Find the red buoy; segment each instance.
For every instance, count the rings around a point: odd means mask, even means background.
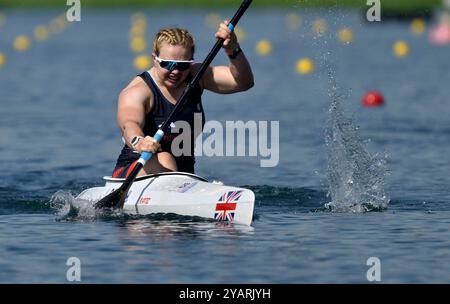
[[[384,103],[384,98],[382,94],[378,92],[374,91],[370,91],[366,93],[363,98],[362,101],[363,106],[368,107],[375,107],[382,106]]]

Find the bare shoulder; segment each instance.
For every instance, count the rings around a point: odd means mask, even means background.
[[[119,103],[121,104],[138,105],[146,107],[146,113],[151,107],[153,98],[153,94],[151,90],[148,86],[143,80],[143,79],[139,77],[135,77],[119,94]]]

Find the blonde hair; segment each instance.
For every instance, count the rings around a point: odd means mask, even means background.
[[[191,49],[192,57],[193,57],[195,50],[195,42],[192,36],[186,29],[178,28],[166,28],[159,31],[156,35],[153,41],[153,49],[156,55],[159,55],[160,49],[163,43],[165,42],[171,45],[181,45],[187,49]]]

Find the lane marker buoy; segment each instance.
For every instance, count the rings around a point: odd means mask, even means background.
[[[338,35],[339,41],[343,44],[350,44],[353,40],[353,33],[351,29],[349,28],[343,28],[339,31]]]
[[[140,55],[136,57],[134,61],[134,67],[138,70],[147,70],[150,68],[151,64],[151,59],[149,56],[145,55]]]
[[[296,67],[296,71],[300,74],[305,75],[310,74],[315,70],[315,66],[313,61],[309,58],[302,58],[297,61]]]
[[[406,57],[409,53],[410,49],[408,43],[402,40],[398,41],[393,45],[393,51],[396,56],[400,58]]]
[[[13,44],[15,49],[20,52],[25,52],[29,50],[31,42],[30,41],[29,37],[25,35],[19,35],[21,36],[17,36]]]
[[[378,107],[384,105],[384,99],[383,95],[379,92],[375,91],[368,91],[363,97],[362,102],[363,106],[368,107]]]
[[[259,41],[256,46],[256,51],[259,55],[264,56],[265,56],[269,55],[272,51],[273,47],[271,42],[270,41],[266,39],[263,39]]]

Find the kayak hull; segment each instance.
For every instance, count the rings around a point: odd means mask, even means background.
[[[139,214],[144,215],[162,213],[171,213],[186,216],[195,216],[223,221],[234,222],[246,225],[252,225],[255,197],[254,193],[248,189],[224,185],[220,183],[211,183],[199,176],[193,174],[177,172],[170,172],[141,177],[136,179],[130,189],[124,204],[124,212],[131,214]],[[121,186],[124,180],[104,176],[106,183],[104,187],[97,187],[88,189],[82,192],[77,198],[95,202],[109,194]]]

